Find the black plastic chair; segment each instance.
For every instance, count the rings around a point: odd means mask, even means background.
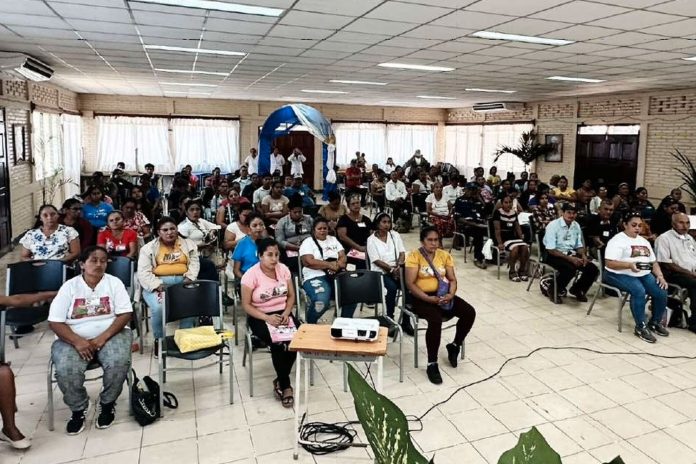
[[[361,270],[349,271],[337,274],[334,280],[335,291],[334,294],[335,298],[336,312],[345,305],[361,304],[374,305],[376,318],[385,319],[397,328],[399,336],[399,352],[400,382],[403,382],[403,362],[402,358],[403,344],[403,335],[401,326],[386,314],[386,309],[383,276],[381,272],[362,269]],[[344,390],[346,390],[345,382],[347,377],[344,374]],[[379,313],[379,304],[382,308],[382,314]]]
[[[488,231],[488,237],[493,241],[493,245],[491,248],[491,252],[494,256],[496,261],[497,269],[497,279],[500,280],[501,268],[501,262],[507,262],[508,252],[506,251],[500,251],[497,246],[497,241],[495,235],[495,230],[494,221],[492,218],[487,221]]]
[[[138,332],[139,342],[139,352],[143,355],[144,344],[141,315],[137,304],[134,300],[134,295],[135,291],[134,286],[135,282],[134,278],[135,264],[131,258],[122,256],[115,256],[109,258],[106,270],[107,273],[120,279],[123,283],[129,295],[133,309],[132,320]]]
[[[223,319],[222,290],[218,281],[200,280],[192,282],[176,284],[165,288],[162,323],[163,333],[166,334],[166,325],[186,318],[205,316],[216,318],[216,329],[220,331],[224,330]],[[163,386],[166,381],[166,372],[174,370],[196,370],[217,364],[221,375],[225,364],[224,355],[227,349],[229,373],[230,404],[233,404],[233,384],[234,370],[232,347],[229,340],[222,340],[219,345],[182,354],[175,341],[174,336],[166,336],[159,340],[159,379],[161,387],[160,392],[160,411],[163,406]],[[206,358],[213,355],[217,355],[219,360],[202,366],[187,368],[166,368],[167,357],[177,358],[192,361]]]
[[[58,291],[65,281],[66,275],[66,268],[64,262],[57,260],[39,260],[14,263],[8,265],[6,273],[6,295],[26,294],[47,291]],[[3,308],[0,312],[0,361],[5,362],[5,334],[7,325],[11,328],[15,348],[19,348],[18,340],[22,335],[16,333],[17,327],[35,325],[48,319],[50,304],[44,304],[39,306]]]
[[[546,265],[547,252],[543,240],[544,231],[537,231],[532,219],[529,222],[531,234],[537,246],[537,256],[530,259],[530,261],[534,263],[527,288],[528,292],[530,289],[537,276],[542,279],[548,276],[552,276],[553,280],[554,302],[557,298],[558,294],[558,287],[556,282],[558,273],[552,267],[550,272],[546,272]]]

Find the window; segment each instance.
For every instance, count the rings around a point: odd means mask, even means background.
[[[33,141],[32,145],[33,149],[32,156],[34,164],[34,174],[37,181],[54,175],[61,168],[62,162],[62,146],[63,148],[60,119],[59,114],[35,112],[32,112],[32,135]]]
[[[79,193],[79,186],[83,153],[82,146],[82,117],[75,115],[71,115],[63,114],[61,118],[63,133],[63,176],[65,180],[70,179],[73,181],[64,185],[64,192],[65,198],[69,198]]]
[[[168,120],[164,118],[97,116],[97,169],[109,173],[115,168],[117,163],[121,161],[125,163],[127,171],[143,171],[145,163],[152,163],[158,171],[169,172],[173,171],[173,163],[169,147],[168,130]]]
[[[190,163],[194,171],[201,172],[211,172],[213,168],[218,167],[224,172],[233,172],[239,165],[239,121],[227,120],[199,119],[172,119],[172,125],[176,157],[175,166],[177,170]]]

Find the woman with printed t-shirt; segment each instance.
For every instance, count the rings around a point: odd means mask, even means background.
[[[241,295],[242,305],[248,316],[247,321],[252,333],[270,347],[273,366],[277,377],[273,381],[273,390],[276,398],[282,401],[282,405],[287,408],[292,407],[294,402],[293,391],[290,380],[290,372],[296,358],[296,353],[288,350],[289,341],[273,343],[271,332],[280,326],[300,326],[292,311],[296,299],[290,271],[287,266],[279,262],[279,247],[277,242],[270,238],[262,238],[256,242],[259,258],[259,262],[246,271],[241,280]]]
[[[104,247],[111,256],[124,256],[132,258],[137,254],[137,234],[133,229],[124,229],[124,221],[123,214],[118,210],[113,210],[107,217],[107,228],[99,232],[97,240],[97,244]]]
[[[80,243],[78,233],[73,227],[59,224],[59,215],[57,209],[52,205],[42,205],[39,209],[38,219],[33,229],[26,232],[19,242],[22,247],[21,256],[22,261],[39,260],[60,260],[70,264],[80,253]]]
[[[318,216],[314,221],[312,228],[312,235],[302,242],[299,252],[302,262],[302,271],[303,287],[309,300],[306,310],[307,323],[316,323],[328,309],[333,298],[334,290],[333,277],[338,273],[344,270],[346,265],[346,255],[339,241],[335,237],[328,235],[329,228],[327,219]],[[339,317],[352,317],[357,305],[344,305],[339,313]]]
[[[158,221],[156,229],[157,238],[143,246],[139,254],[138,267],[138,279],[143,289],[143,299],[150,309],[152,320],[152,330],[155,340],[160,340],[164,335],[162,325],[162,306],[165,287],[184,282],[191,282],[198,279],[200,265],[197,245],[191,240],[179,237],[176,224],[171,217],[163,217]],[[185,318],[180,321],[179,328],[190,328],[194,326],[196,318]],[[158,345],[155,344],[155,358],[158,354]]]
[[[607,243],[604,253],[606,271],[603,275],[603,282],[630,294],[630,308],[636,324],[634,334],[646,342],[653,343],[657,342],[653,332],[661,336],[666,336],[670,335],[661,322],[662,318],[666,310],[667,300],[667,284],[650,244],[646,239],[640,236],[642,221],[641,215],[636,212],[628,212],[623,219],[624,231],[617,234]],[[645,309],[648,296],[652,297],[652,316],[649,322],[645,323]]]
[[[236,246],[232,255],[234,276],[238,279],[242,278],[244,273],[260,261],[256,245],[256,241],[262,238],[266,235],[266,230],[263,218],[260,214],[252,213],[248,217],[250,234],[243,238]]]
[[[105,227],[108,214],[114,209],[111,205],[103,201],[104,196],[102,190],[97,186],[90,186],[85,194],[85,201],[82,212],[85,219],[94,227],[98,229]]]
[[[277,221],[288,213],[288,209],[289,199],[283,195],[283,184],[280,180],[272,182],[271,192],[269,195],[265,196],[261,202],[261,206],[263,210],[264,216],[269,222],[275,224]]]
[[[493,240],[500,252],[506,251],[509,252],[508,263],[510,267],[509,274],[509,279],[514,282],[527,281],[528,277],[527,271],[529,255],[529,246],[524,240],[524,235],[518,220],[518,216],[517,211],[512,208],[512,200],[510,196],[504,196],[501,200],[501,204],[500,208],[496,209],[492,217],[493,227]],[[516,266],[519,260],[519,267]]]
[[[367,240],[372,232],[372,221],[366,216],[361,214],[361,198],[359,194],[354,194],[349,197],[348,202],[348,213],[339,218],[336,228],[338,239],[345,249],[347,256],[347,262],[356,266],[357,270],[366,268],[366,250]]]
[[[103,369],[103,387],[99,396],[100,406],[95,428],[104,429],[110,427],[115,419],[115,402],[122,390],[131,365],[131,332],[127,326],[131,319],[132,309],[130,298],[122,282],[117,278],[105,273],[109,255],[103,247],[93,246],[84,250],[79,260],[83,274],[64,283],[51,305],[48,318],[49,325],[57,337],[51,348],[51,355],[54,365],[55,376],[64,399],[72,414],[65,429],[69,435],[75,435],[84,430],[87,410],[89,406],[89,397],[84,385],[86,368],[91,361],[97,360]]]
[[[453,367],[457,367],[459,354],[465,338],[473,326],[476,315],[475,309],[460,297],[456,296],[457,283],[452,256],[442,249],[438,248],[441,238],[436,228],[429,226],[422,229],[420,233],[421,247],[408,253],[405,262],[405,282],[412,297],[412,309],[414,313],[428,322],[425,338],[428,356],[427,376],[433,384],[442,384],[442,379],[438,366],[438,352],[441,340],[442,322],[454,317],[458,318],[453,342],[446,345],[449,362]]]

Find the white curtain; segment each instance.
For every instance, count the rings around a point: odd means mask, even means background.
[[[436,153],[437,125],[416,125],[410,124],[406,125],[390,124],[387,127],[387,156],[392,157],[395,165],[403,165],[414,153],[419,148],[424,157],[434,164],[437,159]]]
[[[514,146],[519,144],[522,133],[533,129],[533,124],[501,124],[499,125],[451,125],[446,127],[445,148],[445,161],[453,164],[460,169],[460,173],[469,177],[473,174],[474,168],[481,166],[487,171],[492,165],[496,165],[500,175],[504,176],[508,170],[518,174],[524,170],[524,163],[512,155],[503,155],[497,162],[493,163],[497,149],[502,145]]]
[[[72,182],[65,184],[63,188],[64,198],[69,198],[79,193],[79,188],[83,150],[82,149],[82,117],[75,115],[70,115],[64,114],[61,118],[63,133],[63,175],[65,179],[72,179]]]
[[[239,121],[206,119],[172,119],[172,125],[174,140],[175,166],[178,170],[187,164],[191,164],[194,171],[203,172],[209,172],[216,167],[220,167],[223,173],[232,172],[239,166]]]
[[[63,147],[60,120],[60,115],[51,113],[43,113],[34,111],[32,114],[32,156],[34,163],[34,174],[37,181],[53,175],[61,168]]]
[[[115,168],[117,163],[121,161],[125,163],[127,171],[136,171],[143,172],[145,164],[152,163],[157,171],[164,172],[173,172],[174,166],[169,146],[168,133],[168,120],[164,118],[131,117],[109,116],[97,116],[97,169],[109,173]]]

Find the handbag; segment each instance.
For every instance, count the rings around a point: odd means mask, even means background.
[[[154,422],[159,418],[161,413],[159,401],[160,388],[158,383],[148,376],[143,377],[142,382],[138,378],[134,370],[132,368],[133,379],[131,399],[131,405],[134,418],[141,426],[145,426]],[[163,402],[164,406],[172,409],[178,408],[178,400],[171,392],[163,392]]]
[[[324,258],[323,251],[323,250],[320,245],[316,238],[312,235],[311,237],[318,249],[321,257],[323,261],[328,262],[334,262],[338,260],[335,258]],[[331,271],[327,270],[324,270],[325,275],[327,279],[332,284],[335,277],[336,272]]]
[[[433,263],[430,259],[425,252],[423,248],[418,249],[422,255],[426,260],[430,266],[433,271],[435,276],[438,280],[438,286],[436,294],[439,297],[445,296],[449,293],[450,287],[450,283],[445,280],[440,274],[435,267]],[[448,303],[444,303],[439,305],[443,310],[451,310],[454,302],[452,298]]]
[[[208,348],[219,346],[222,342],[220,334],[216,333],[215,328],[209,325],[183,329],[177,329],[174,335],[174,339],[177,346],[182,353],[186,353]]]

